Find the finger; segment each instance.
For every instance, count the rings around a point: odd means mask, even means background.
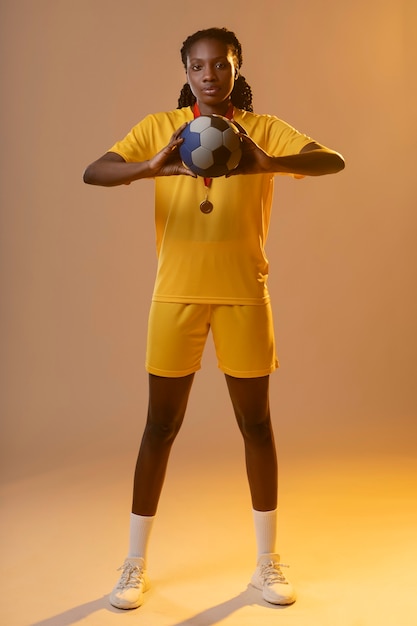
[[[232,120],[232,124],[241,132],[239,133],[245,136],[247,135],[247,131],[238,123],[236,121]]]
[[[178,139],[188,123],[184,123],[174,132],[171,139],[174,140],[174,139]]]
[[[187,168],[183,168],[181,172],[181,173],[194,178],[198,178],[197,174],[196,174]]]
[[[185,128],[188,124],[188,122],[184,122],[177,130],[176,132],[179,133],[181,133]]]
[[[225,178],[229,178],[237,175],[242,174],[242,171],[238,169],[240,168],[235,168],[235,169],[228,172],[225,176]]]
[[[191,176],[194,178],[198,178],[197,174],[194,172],[181,161],[178,167],[178,168],[180,171],[180,173],[182,173],[186,175]]]
[[[182,137],[177,139],[171,139],[170,143],[161,151],[170,156],[174,154],[176,152],[183,141]]]
[[[239,136],[244,144],[247,145],[252,144],[250,145],[255,145],[255,143],[247,134],[239,133]]]

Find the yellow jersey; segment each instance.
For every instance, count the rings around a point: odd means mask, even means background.
[[[177,176],[155,177],[155,219],[158,266],[153,295],[154,301],[169,302],[258,305],[269,301],[267,282],[268,274],[268,262],[265,252],[273,195],[274,174],[254,174],[215,178],[207,191],[202,177]],[[148,115],[129,132],[126,137],[112,146],[109,151],[117,153],[128,162],[138,162],[150,159],[166,145],[177,128],[194,118],[192,109],[188,107],[167,112]],[[235,108],[233,118],[261,148],[273,156],[294,155],[313,140],[275,116],[254,114]],[[200,205],[207,195],[214,208],[210,213],[200,212]]]

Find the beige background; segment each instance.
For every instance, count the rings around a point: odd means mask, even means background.
[[[233,3],[215,2],[200,10],[194,2],[159,2],[74,0],[67,2],[22,1],[1,3],[2,112],[1,223],[1,351],[2,475],[7,480],[124,448],[134,453],[146,410],[146,375],[143,368],[146,321],[155,268],[151,181],[125,188],[101,189],[82,185],[82,170],[148,112],[174,108],[184,77],[178,50],[188,34],[202,27],[221,24],[235,30],[244,47],[243,73],[253,87],[255,110],[275,114],[346,156],[347,169],[337,176],[299,181],[278,179],[268,250],[271,264],[270,284],[275,311],[281,369],[272,379],[272,401],[283,454],[389,450],[414,455],[416,440],[416,130],[416,4],[411,0],[338,3],[328,1],[258,2],[238,11]],[[222,428],[224,446],[237,436],[224,386],[209,346],[204,370],[199,375],[191,399],[188,422],[178,443],[188,453],[202,432],[209,443]]]
[[[305,0],[232,3],[215,0],[206,5],[190,0],[147,2],[131,0],[6,0],[0,3],[0,53],[2,78],[0,260],[1,563],[3,602],[0,621],[11,626],[117,625],[123,619],[155,626],[273,625],[312,626],[413,626],[416,622],[417,433],[416,414],[416,268],[417,6],[414,0]],[[346,156],[347,170],[335,176],[299,181],[278,179],[268,250],[281,370],[271,378],[271,397],[281,470],[279,544],[300,598],[289,610],[267,605],[247,584],[253,567],[255,545],[241,442],[210,344],[193,389],[187,419],[175,446],[150,549],[150,573],[153,585],[143,608],[122,616],[106,600],[126,551],[132,472],[147,405],[147,377],[143,367],[147,317],[155,270],[152,181],[109,190],[83,185],[82,170],[148,112],[175,108],[184,77],[178,50],[189,33],[214,25],[233,28],[244,46],[243,73],[253,88],[256,111],[275,114]]]

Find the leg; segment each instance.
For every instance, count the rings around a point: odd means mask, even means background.
[[[195,306],[152,302],[149,318],[146,364],[149,374],[149,400],[147,420],[137,460],[134,480],[132,510],[130,517],[129,550],[119,580],[110,595],[110,601],[113,606],[123,609],[134,609],[142,604],[144,592],[149,588],[147,573],[147,547],[165,476],[171,448],[182,424],[195,372],[199,369],[201,356],[208,330],[206,307]],[[198,322],[200,332],[195,330]]]
[[[237,421],[244,440],[246,465],[249,484],[251,493],[253,509],[260,511],[271,511],[277,508],[277,494],[278,476],[276,450],[270,416],[269,399],[269,375],[258,378],[237,378],[226,375],[227,385]]]
[[[149,374],[149,403],[147,420],[138,456],[135,473],[133,495],[132,512],[137,515],[148,516],[154,516],[156,511],[164,480],[171,447],[182,424],[193,380],[194,374],[177,378],[160,377]]]
[[[245,379],[226,376],[227,383],[237,420],[244,439],[247,470],[252,499],[258,547],[258,560],[256,569],[251,579],[251,584],[262,592],[264,599],[273,604],[292,604],[296,598],[294,588],[282,573],[279,555],[274,552],[277,497],[277,463],[275,446],[270,417],[269,402],[269,377]]]
[[[150,587],[146,569],[146,548],[149,538],[150,531],[162,488],[171,447],[182,424],[194,374],[179,378],[168,378],[149,375],[149,403],[147,420],[138,456],[135,473],[130,531],[130,543],[129,554],[121,568],[122,573],[118,582],[110,595],[110,604],[121,609],[135,609],[143,603],[143,593]]]

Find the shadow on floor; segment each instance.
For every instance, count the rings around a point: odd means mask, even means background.
[[[260,593],[249,585],[246,590],[239,594],[219,604],[208,608],[187,618],[174,623],[172,626],[212,626],[222,621],[232,614],[247,606],[258,606],[268,608],[274,610],[285,610],[288,606],[273,605],[264,601],[259,598]],[[108,595],[99,598],[72,608],[46,619],[32,623],[30,626],[70,626],[78,622],[99,611],[105,610],[112,613],[126,613],[109,605]]]

